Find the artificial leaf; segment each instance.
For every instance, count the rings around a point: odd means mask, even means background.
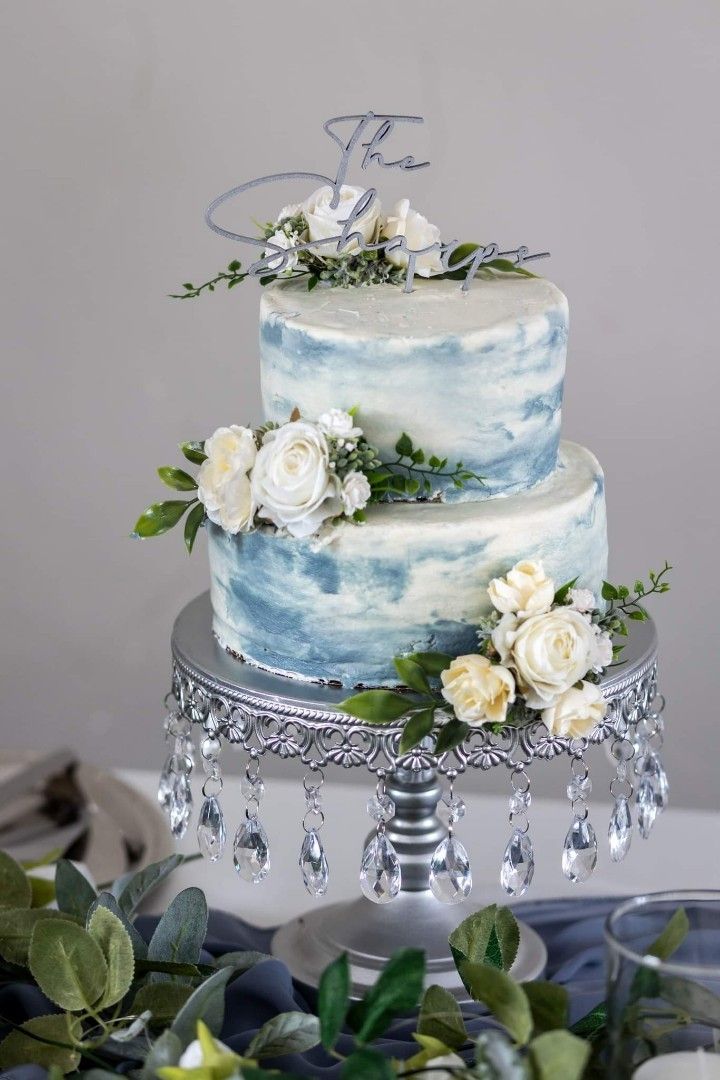
[[[232,973],[232,968],[223,968],[217,971],[198,986],[178,1013],[170,1028],[177,1035],[185,1047],[194,1038],[198,1021],[202,1020],[214,1035],[219,1035],[223,1023],[225,1007],[224,995],[226,985]]]
[[[88,921],[88,932],[101,949],[107,966],[107,977],[100,1007],[104,1008],[119,1002],[128,991],[134,976],[134,958],[132,941],[119,918],[104,906],[98,906]]]
[[[151,1025],[156,1026],[167,1026],[174,1020],[193,992],[192,986],[177,982],[165,982],[161,983],[149,983],[141,986],[134,998],[131,1008],[132,1013],[137,1014],[147,1011],[152,1013]]]
[[[194,478],[184,470],[173,466],[160,466],[157,471],[160,478],[167,486],[175,490],[182,491],[189,491],[196,490],[198,485]]]
[[[38,922],[47,920],[74,921],[71,916],[53,909],[41,909],[20,908],[0,910],[0,954],[7,962],[26,967],[28,960],[28,954],[33,932]]]
[[[184,527],[184,540],[188,553],[191,554],[193,549],[197,533],[205,517],[205,508],[202,503],[198,503],[190,512],[186,519]]]
[[[499,945],[501,957],[501,965],[504,971],[509,971],[516,958],[520,940],[519,927],[516,919],[510,908],[502,906],[497,908],[494,923],[494,929]]]
[[[601,592],[602,598],[609,601],[618,599],[618,592],[617,588],[607,581],[603,581]]]
[[[332,1048],[344,1024],[348,1009],[350,986],[349,964],[347,954],[343,953],[323,971],[318,988],[318,1008],[321,1042],[326,1049]]]
[[[235,975],[240,974],[265,961],[274,959],[270,954],[252,950],[234,951],[224,954],[216,959],[216,963],[217,967],[230,967]]]
[[[436,740],[435,752],[438,757],[448,752],[463,743],[470,729],[468,724],[453,718],[441,727]]]
[[[186,511],[195,501],[169,500],[152,504],[141,514],[134,527],[133,535],[141,538],[145,538],[162,535],[178,523]]]
[[[421,1048],[419,1052],[404,1061],[404,1071],[412,1074],[419,1070],[425,1073],[427,1065],[435,1059],[446,1056],[453,1053],[452,1049],[440,1039],[415,1031],[412,1036]]]
[[[411,438],[404,432],[397,441],[395,448],[397,454],[402,457],[411,457],[414,448]]]
[[[200,465],[206,460],[207,456],[204,451],[204,442],[198,441],[189,441],[180,444],[180,450],[185,458],[194,464]]]
[[[168,1029],[163,1032],[153,1043],[145,1059],[140,1075],[139,1080],[156,1080],[157,1070],[163,1067],[177,1065],[183,1050],[182,1043],[176,1034]]]
[[[207,931],[208,911],[206,898],[202,890],[196,887],[190,887],[179,893],[169,904],[158,923],[148,946],[148,960],[153,961],[157,960],[184,963],[197,964]],[[154,974],[151,981],[163,981],[169,977],[161,974]]]
[[[588,1042],[592,1042],[598,1039],[605,1031],[607,1024],[607,1005],[603,1002],[596,1006],[588,1013],[573,1024],[570,1030]]]
[[[246,1053],[249,1058],[277,1057],[288,1054],[303,1053],[320,1043],[320,1021],[312,1014],[296,1011],[291,1011],[278,1014],[264,1024],[254,1037],[247,1049]]]
[[[473,243],[467,242],[458,245],[450,251],[448,259],[448,265],[452,267],[473,255],[478,249],[480,245]]]
[[[571,589],[573,589],[578,581],[577,575],[576,577],[562,585],[555,593],[553,601],[554,604],[559,605],[564,604]]]
[[[439,985],[431,985],[426,989],[422,999],[417,1029],[418,1034],[433,1037],[451,1049],[456,1050],[466,1042],[467,1038],[465,1026],[460,1008],[456,999],[449,991]]]
[[[422,990],[425,965],[424,951],[406,947],[393,954],[375,984],[368,989],[362,1001],[352,1007],[348,1016],[348,1021],[359,1042],[370,1042],[384,1032],[391,1020],[397,1015],[409,1012],[417,1006]]]
[[[61,859],[57,862],[55,877],[56,896],[59,910],[71,915],[84,924],[90,908],[97,897],[96,891],[87,879],[73,863],[66,859]]]
[[[116,882],[111,891],[118,901],[119,906],[126,915],[131,916],[145,897],[164,880],[175,869],[184,862],[183,855],[174,854],[162,860],[153,863],[121,880],[122,884]]]
[[[385,724],[390,723],[398,719],[416,706],[416,702],[406,696],[387,690],[378,689],[363,691],[342,701],[337,708],[352,716],[370,723],[379,724]]]
[[[107,965],[101,948],[89,933],[75,923],[65,920],[51,920],[43,919],[38,922],[32,934],[28,956],[30,971],[43,993],[60,1008],[70,1011],[86,1010],[97,1003],[104,991],[108,974]]]
[[[690,926],[688,917],[684,908],[679,907],[672,915],[661,933],[649,947],[644,950],[645,955],[652,955],[663,961],[668,960],[682,943],[689,932]]]
[[[419,665],[428,676],[437,678],[453,662],[453,657],[448,654],[440,652],[419,652],[410,654],[408,658],[412,660]]]
[[[395,1080],[397,1075],[389,1060],[378,1051],[368,1048],[361,1048],[350,1055],[343,1063],[340,1075],[343,1080]]]
[[[458,968],[461,962],[467,960],[477,963],[487,963],[500,968],[504,967],[502,939],[505,943],[505,956],[509,962],[507,968],[511,966],[516,954],[519,940],[519,932],[515,918],[507,908],[498,908],[496,904],[491,904],[467,917],[451,934],[448,940],[455,963]]]
[[[105,907],[119,919],[130,938],[132,945],[135,960],[146,958],[148,949],[147,944],[125,913],[120,907],[115,897],[109,892],[103,891],[98,895],[89,912],[90,917],[98,907]]]
[[[537,1036],[530,1044],[530,1055],[537,1080],[581,1080],[591,1053],[591,1046],[582,1039],[567,1031],[558,1030],[546,1032]]]
[[[459,967],[459,973],[473,1000],[484,1003],[493,1015],[519,1045],[525,1045],[529,1039],[532,1031],[532,1016],[529,1001],[521,986],[503,971],[485,964],[463,961]]]
[[[426,676],[422,668],[412,657],[406,656],[394,657],[394,664],[400,678],[406,687],[422,693],[430,693],[430,686]]]
[[[55,1065],[65,1074],[77,1068],[81,1055],[70,1046],[71,1040],[67,1015],[63,1013],[35,1017],[23,1023],[21,1027],[11,1032],[0,1044],[0,1068],[7,1069],[30,1064],[42,1066],[47,1069]],[[62,1042],[65,1046],[54,1045]]]
[[[0,850],[0,909],[30,908],[32,899],[32,890],[31,885],[22,867],[6,852]]]
[[[56,897],[55,886],[54,881],[32,875],[27,875],[31,886],[31,906],[34,908],[41,908],[53,902]]]
[[[678,1009],[689,1014],[695,1023],[720,1029],[720,997],[703,985],[684,978],[673,976],[660,976],[658,996],[673,1005]]]
[[[404,727],[399,744],[399,754],[405,754],[418,745],[430,734],[434,725],[435,705],[410,715]]]
[[[568,1017],[568,994],[565,988],[559,984],[547,981],[539,980],[523,984],[523,989],[530,1004],[533,1020],[533,1029],[536,1035],[550,1030],[566,1028]]]
[[[488,1030],[480,1033],[475,1042],[475,1067],[471,1075],[487,1080],[527,1080],[527,1072],[524,1060],[505,1034],[496,1030]]]

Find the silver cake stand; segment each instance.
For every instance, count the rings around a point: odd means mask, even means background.
[[[448,935],[471,910],[470,904],[448,905],[438,902],[429,889],[429,857],[448,831],[435,811],[443,789],[439,778],[474,768],[485,770],[503,765],[517,773],[536,759],[551,759],[561,754],[577,755],[647,717],[656,694],[657,638],[653,622],[634,623],[623,659],[603,680],[602,691],[610,704],[603,722],[585,739],[572,740],[550,735],[541,723],[522,728],[509,727],[498,735],[474,728],[464,744],[439,759],[422,746],[401,757],[398,749],[402,726],[370,726],[336,710],[349,690],[287,679],[238,661],[223,650],[212,635],[209,592],[189,603],[177,618],[172,635],[173,692],[183,715],[208,733],[260,754],[269,752],[315,766],[361,767],[386,779],[386,788],[397,810],[385,830],[401,861],[402,891],[391,904],[377,905],[362,897],[353,901],[320,906],[280,928],[273,937],[272,953],[284,961],[296,979],[316,987],[322,970],[343,951],[350,958],[354,993],[358,995],[374,982],[390,955],[400,947],[412,945],[426,950],[428,979],[464,997],[447,943]],[[522,923],[520,945],[512,973],[520,981],[538,977],[546,964],[546,950],[538,934]]]

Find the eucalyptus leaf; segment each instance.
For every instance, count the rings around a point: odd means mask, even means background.
[[[547,981],[539,980],[523,984],[523,989],[529,1001],[533,1019],[533,1027],[535,1034],[540,1034],[550,1030],[567,1028],[568,1018],[568,994],[566,989],[559,984]]]
[[[184,527],[184,540],[188,553],[191,554],[193,549],[198,530],[203,522],[205,515],[205,508],[202,503],[198,503],[190,512],[186,519]]]
[[[21,866],[6,852],[0,850],[0,909],[30,908],[32,900],[32,888],[27,876]]]
[[[43,919],[37,923],[32,935],[28,957],[31,973],[43,993],[63,1010],[74,1011],[85,1010],[95,1005],[101,997],[105,988],[108,972],[107,965],[101,948],[88,932],[74,923],[66,920],[51,920]]]
[[[527,1069],[523,1059],[504,1033],[494,1030],[480,1032],[475,1042],[475,1066],[471,1075],[479,1080],[527,1080]]]
[[[106,908],[119,919],[130,938],[132,945],[134,958],[142,960],[147,957],[148,945],[120,907],[115,897],[109,891],[103,891],[98,896],[91,907],[89,913],[89,918],[99,906]]]
[[[455,997],[446,989],[438,985],[431,985],[426,989],[422,999],[417,1028],[419,1034],[433,1037],[454,1050],[458,1049],[468,1040],[461,1010]]]
[[[430,693],[430,686],[426,676],[421,666],[412,658],[408,656],[399,656],[394,658],[394,664],[398,674],[404,685],[414,690],[424,694]]]
[[[222,1027],[225,1009],[225,988],[232,973],[232,968],[222,968],[208,978],[194,990],[190,997],[178,1013],[171,1026],[172,1032],[177,1034],[184,1048],[194,1039],[198,1020],[203,1020],[213,1035],[218,1036]]]
[[[303,1053],[320,1043],[320,1023],[317,1017],[307,1013],[296,1011],[291,1011],[279,1014],[266,1022],[253,1038],[246,1052],[248,1057],[258,1059],[265,1057],[276,1057],[288,1054]]]
[[[342,1029],[347,1013],[349,1003],[350,981],[349,964],[347,954],[343,953],[323,971],[318,988],[318,1010],[320,1025],[320,1034],[322,1045],[327,1049],[332,1049]]]
[[[377,1050],[362,1048],[349,1055],[343,1063],[340,1075],[343,1080],[395,1080],[397,1075],[389,1060]]]
[[[152,1013],[151,1026],[168,1026],[174,1019],[194,991],[190,986],[176,982],[165,982],[163,983],[149,983],[140,987],[132,1003],[131,1010],[133,1014],[139,1014],[147,1010]]]
[[[64,1073],[73,1071],[80,1063],[80,1054],[70,1047],[71,1039],[67,1016],[62,1013],[36,1017],[25,1022],[20,1028],[13,1031],[0,1043],[0,1068],[9,1069],[20,1066],[34,1064],[48,1069],[54,1065],[61,1069]],[[57,1043],[62,1043],[67,1045],[58,1047]]]
[[[440,652],[418,652],[409,654],[408,658],[412,660],[420,666],[427,675],[434,678],[438,678],[444,670],[446,670],[453,661],[453,657],[448,654]]]
[[[9,963],[27,967],[30,944],[35,927],[41,921],[75,921],[70,915],[53,909],[41,909],[20,908],[0,910],[0,955]]]
[[[60,859],[56,864],[55,884],[58,909],[71,915],[84,924],[90,909],[97,897],[96,891],[87,879],[73,863],[66,859]]]
[[[100,1003],[101,1009],[119,1002],[128,991],[134,976],[134,956],[132,942],[120,919],[107,908],[99,905],[89,919],[88,932],[101,949],[107,966],[107,977],[103,994]]]
[[[184,470],[173,466],[160,466],[157,471],[159,478],[169,487],[175,490],[182,491],[189,491],[196,490],[198,485],[193,477]]]
[[[537,1036],[530,1044],[529,1052],[537,1080],[581,1080],[591,1053],[591,1046],[579,1037],[567,1031],[559,1030],[546,1032]]]
[[[164,859],[151,864],[123,880],[121,888],[116,892],[115,887],[111,890],[116,897],[119,905],[126,915],[130,916],[135,912],[142,901],[149,893],[168,877],[170,873],[183,863],[183,856],[179,854],[174,854]]]
[[[148,960],[153,961],[157,960],[184,963],[197,964],[207,931],[208,911],[206,898],[202,890],[196,887],[190,887],[179,893],[169,904],[158,923],[148,946]],[[170,977],[162,974],[154,974],[151,981],[163,981]]]
[[[169,500],[152,504],[141,514],[134,527],[134,535],[141,538],[145,538],[162,535],[177,524],[187,510],[195,501]]]
[[[450,751],[464,742],[470,730],[469,725],[466,723],[453,718],[441,727],[437,737],[435,748],[435,753],[440,756]]]
[[[204,451],[204,441],[188,441],[180,444],[180,450],[185,458],[194,464],[200,465],[206,460],[207,456]]]
[[[419,949],[405,948],[393,954],[375,984],[368,989],[362,1001],[352,1006],[348,1015],[348,1021],[359,1042],[369,1042],[381,1035],[395,1016],[409,1012],[417,1006],[422,990],[425,967],[424,953]]]
[[[387,690],[378,689],[363,691],[341,702],[337,708],[356,718],[375,724],[388,724],[398,719],[416,706],[416,702],[406,696]]]
[[[183,1050],[183,1046],[179,1037],[172,1031],[167,1029],[153,1043],[147,1055],[138,1080],[156,1080],[158,1068],[177,1065]]]
[[[521,986],[502,970],[485,964],[463,961],[458,968],[464,984],[473,999],[486,1005],[498,1022],[503,1025],[518,1045],[525,1045],[530,1038],[533,1023],[529,1001]]]
[[[399,754],[405,754],[418,745],[430,734],[434,725],[435,705],[410,715],[404,727],[399,744]]]

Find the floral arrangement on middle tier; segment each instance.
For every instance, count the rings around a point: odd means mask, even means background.
[[[184,530],[186,547],[191,553],[200,526],[207,519],[233,535],[265,527],[299,539],[318,535],[324,528],[348,520],[361,525],[365,519],[365,508],[372,503],[433,497],[433,478],[449,478],[458,489],[470,482],[483,483],[483,478],[459,462],[454,465],[416,446],[406,433],[401,434],[395,445],[396,459],[381,462],[377,449],[369,444],[357,422],[357,409],[346,411],[334,407],[314,421],[303,419],[296,408],[286,424],[269,423],[257,429],[236,425],[218,428],[207,441],[181,443],[182,456],[200,468],[196,478],[174,466],[161,466],[157,471],[162,481],[175,491],[196,492],[189,500],[168,500],[150,505],[137,520],[133,535],[142,538],[163,534],[180,522],[187,512]],[[325,539],[332,539],[332,529],[326,530]]]
[[[601,604],[588,589],[576,588],[577,578],[558,588],[537,560],[517,562],[505,576],[492,579],[487,591],[494,610],[478,627],[478,652],[455,657],[436,652],[422,652],[394,658],[395,667],[402,682],[414,694],[386,689],[365,690],[343,701],[338,709],[370,724],[404,723],[399,748],[405,754],[434,734],[434,751],[438,756],[463,743],[471,728],[488,727],[496,733],[507,726],[522,726],[542,720],[550,734],[574,739],[588,735],[602,720],[608,707],[598,683],[609,666],[621,655],[623,644],[613,644],[613,636],[627,637],[627,619],[644,622],[649,616],[641,601],[651,594],[668,592],[668,563],[658,572],[649,571],[649,585],[638,579],[632,587],[603,582]]]

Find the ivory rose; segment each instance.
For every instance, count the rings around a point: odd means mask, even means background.
[[[542,718],[549,732],[554,735],[576,738],[586,735],[600,722],[605,714],[607,706],[599,687],[593,683],[583,681],[580,687],[571,687],[558,697],[553,705],[542,710]]]
[[[393,208],[382,227],[381,234],[384,239],[405,238],[407,248],[412,252],[437,245],[431,250],[415,257],[414,273],[422,277],[426,277],[443,272],[440,247],[441,243],[440,230],[417,211],[412,208],[408,199],[400,199]],[[390,245],[385,251],[385,258],[395,266],[403,268],[408,266],[409,255],[402,247]]]
[[[302,210],[308,225],[308,236],[310,241],[319,241],[338,236],[342,233],[345,221],[352,216],[352,212],[360,199],[365,193],[365,189],[343,184],[340,189],[338,206],[332,209],[333,189],[330,185],[324,185],[311,194],[302,205]],[[351,232],[359,233],[366,243],[373,241],[376,235],[381,206],[376,196],[365,211],[352,223]],[[327,243],[318,246],[317,253],[324,258],[337,258],[359,251],[359,244],[354,240],[337,251],[337,244]]]
[[[326,519],[339,515],[343,510],[340,483],[329,467],[329,452],[326,437],[315,425],[299,420],[269,431],[265,436],[254,466],[251,477],[253,498],[258,508],[258,516],[270,521],[279,528],[285,528],[294,537],[305,537],[315,533]]]
[[[472,726],[479,726],[488,722],[496,723],[505,721],[508,705],[515,701],[515,682],[510,671],[500,664],[494,664],[486,657],[474,654],[457,657],[441,675],[443,697],[451,704],[457,717]]]
[[[256,459],[257,451],[254,434],[250,429],[236,425],[220,428],[205,442],[204,449],[206,457],[198,472],[198,498],[203,504],[209,519],[231,533],[247,531],[252,525],[255,510],[248,475]]]
[[[520,619],[549,611],[555,595],[555,584],[546,574],[540,562],[528,560],[524,560],[515,564],[506,576],[492,579],[488,587],[488,593],[493,606],[503,614],[510,613],[517,614]]]
[[[532,616],[521,621],[512,613],[505,614],[492,634],[492,642],[499,654],[501,662],[515,671],[519,686],[529,707],[543,709],[553,704],[560,695],[585,676],[592,666],[595,646],[595,634],[592,626],[583,615],[567,607],[558,607],[548,612]]]
[[[354,440],[363,434],[362,429],[354,425],[354,417],[348,412],[335,407],[320,415],[318,425],[325,434],[334,438],[346,440]]]
[[[355,511],[364,509],[367,504],[371,494],[371,487],[365,475],[361,472],[354,471],[347,474],[343,480],[341,496],[346,516],[352,516]]]
[[[274,272],[289,276],[298,262],[298,253],[293,250],[297,240],[291,233],[290,237],[280,228],[268,238],[267,242],[269,246],[264,250],[263,257],[268,260],[266,267],[267,271]],[[279,252],[272,258],[278,247],[288,254],[283,255]]]

